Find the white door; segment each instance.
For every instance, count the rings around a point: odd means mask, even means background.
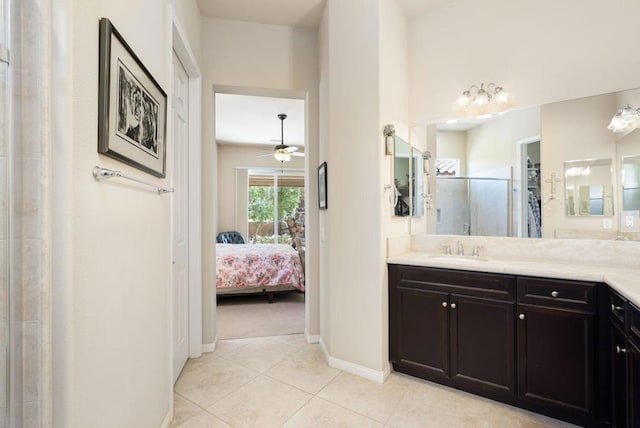
[[[172,103],[173,125],[174,169],[173,218],[173,274],[174,328],[173,335],[174,339],[173,380],[176,381],[187,360],[189,353],[189,317],[188,226],[188,172],[188,77],[182,64],[174,53],[173,58],[173,86]]]

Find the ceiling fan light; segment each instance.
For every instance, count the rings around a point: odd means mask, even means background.
[[[274,151],[274,158],[278,161],[283,162],[287,162],[291,160],[291,155],[288,151],[280,149],[281,150],[278,150]]]

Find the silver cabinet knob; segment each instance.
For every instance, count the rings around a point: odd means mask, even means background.
[[[521,315],[520,313],[518,317],[520,320],[524,320],[525,318],[525,314],[521,313]]]
[[[442,303],[442,307],[446,308],[448,305],[446,301],[443,301]]]
[[[620,348],[620,346],[616,346],[616,352],[617,354],[626,353],[627,351],[627,349],[625,348]]]
[[[623,307],[614,305],[615,304],[611,304],[611,308],[612,312],[619,311],[623,309]]]
[[[551,295],[553,298],[557,298],[559,295],[558,291],[553,291],[552,290]]]
[[[451,303],[451,308],[454,309],[456,308],[456,304],[455,303]]]

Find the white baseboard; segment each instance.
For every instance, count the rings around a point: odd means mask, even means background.
[[[310,344],[315,344],[319,343],[320,339],[320,335],[314,334],[309,334],[309,333],[305,331],[306,342]]]
[[[385,368],[381,371],[374,370],[367,367],[344,360],[336,358],[331,356],[328,351],[321,336],[319,338],[319,343],[325,357],[329,366],[355,375],[378,383],[383,383],[390,373],[390,367],[388,363],[386,364]]]
[[[203,353],[207,353],[214,352],[218,341],[217,336],[216,337],[212,343],[203,344],[202,347],[202,351]]]

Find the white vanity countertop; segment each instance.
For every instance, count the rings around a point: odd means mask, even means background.
[[[447,256],[443,254],[430,253],[418,251],[411,251],[388,258],[386,263],[393,264],[432,267],[483,272],[511,274],[584,281],[603,282],[610,286],[635,304],[640,306],[640,264],[636,267],[593,264],[581,264],[574,262],[550,261],[538,259],[514,259],[506,257],[493,257],[486,259],[474,260],[470,257]]]

